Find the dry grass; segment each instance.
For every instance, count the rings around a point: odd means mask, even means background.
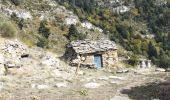
[[[17,29],[16,25],[9,21],[4,22],[0,23],[0,35],[3,37],[10,38],[15,37],[16,33],[17,33]]]
[[[9,82],[11,80],[9,76],[1,76],[0,79],[0,81],[6,83],[4,82]]]

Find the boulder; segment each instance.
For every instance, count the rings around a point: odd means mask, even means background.
[[[155,72],[156,71],[163,72],[167,71],[163,68],[156,68]]]
[[[36,88],[36,84],[31,84],[31,88]]]
[[[78,71],[77,74],[79,75],[83,75],[85,73],[82,71]]]
[[[47,85],[37,85],[37,88],[40,89],[45,89],[50,87]]]
[[[124,80],[124,78],[123,77],[113,76],[109,76],[109,79],[115,79]]]
[[[63,82],[60,82],[55,85],[57,87],[67,87],[67,84]]]
[[[91,82],[86,84],[85,83],[84,87],[89,88],[97,88],[102,85],[98,83],[95,83]]]
[[[115,72],[117,73],[128,73],[130,71],[125,69],[123,70],[119,70]]]
[[[111,100],[131,100],[127,97],[120,96],[116,96],[110,99]]]
[[[105,76],[101,77],[100,76],[99,80],[106,80],[106,81],[110,79],[107,77],[103,77]]]

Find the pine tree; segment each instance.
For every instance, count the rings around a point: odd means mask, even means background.
[[[69,28],[68,38],[70,41],[77,40],[82,40],[86,38],[87,37],[83,34],[78,32],[77,27],[76,29],[75,25],[72,24]]]
[[[148,53],[149,57],[157,57],[158,55],[156,48],[151,41],[150,43],[149,41],[148,48]]]
[[[39,31],[40,34],[47,39],[48,39],[49,35],[51,34],[49,28],[46,27],[47,24],[46,21],[42,21],[40,24]]]

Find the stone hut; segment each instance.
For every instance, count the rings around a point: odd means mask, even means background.
[[[70,64],[74,65],[78,65],[80,63],[81,66],[92,67],[99,69],[103,67],[112,66],[118,61],[117,47],[115,43],[115,42],[108,40],[103,40],[105,39],[94,41],[92,41],[87,39],[85,40],[79,40],[71,42],[67,47],[64,57],[66,58],[66,60],[70,62]]]

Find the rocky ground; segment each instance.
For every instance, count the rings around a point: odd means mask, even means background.
[[[0,100],[132,100],[130,99],[137,100],[152,100],[156,99],[165,100],[169,100],[170,98],[169,94],[170,94],[170,72],[159,72],[164,70],[155,71],[155,68],[149,69],[129,69],[129,73],[116,73],[112,71],[108,71],[105,69],[100,70],[81,68],[77,75],[75,75],[76,67],[71,67],[67,65],[63,62],[58,59],[56,55],[50,52],[45,51],[39,48],[33,47],[35,48],[29,48],[17,40],[9,40],[0,38],[0,43],[0,88]],[[14,68],[9,68],[7,73],[4,73],[5,70],[3,66],[5,64]]]

